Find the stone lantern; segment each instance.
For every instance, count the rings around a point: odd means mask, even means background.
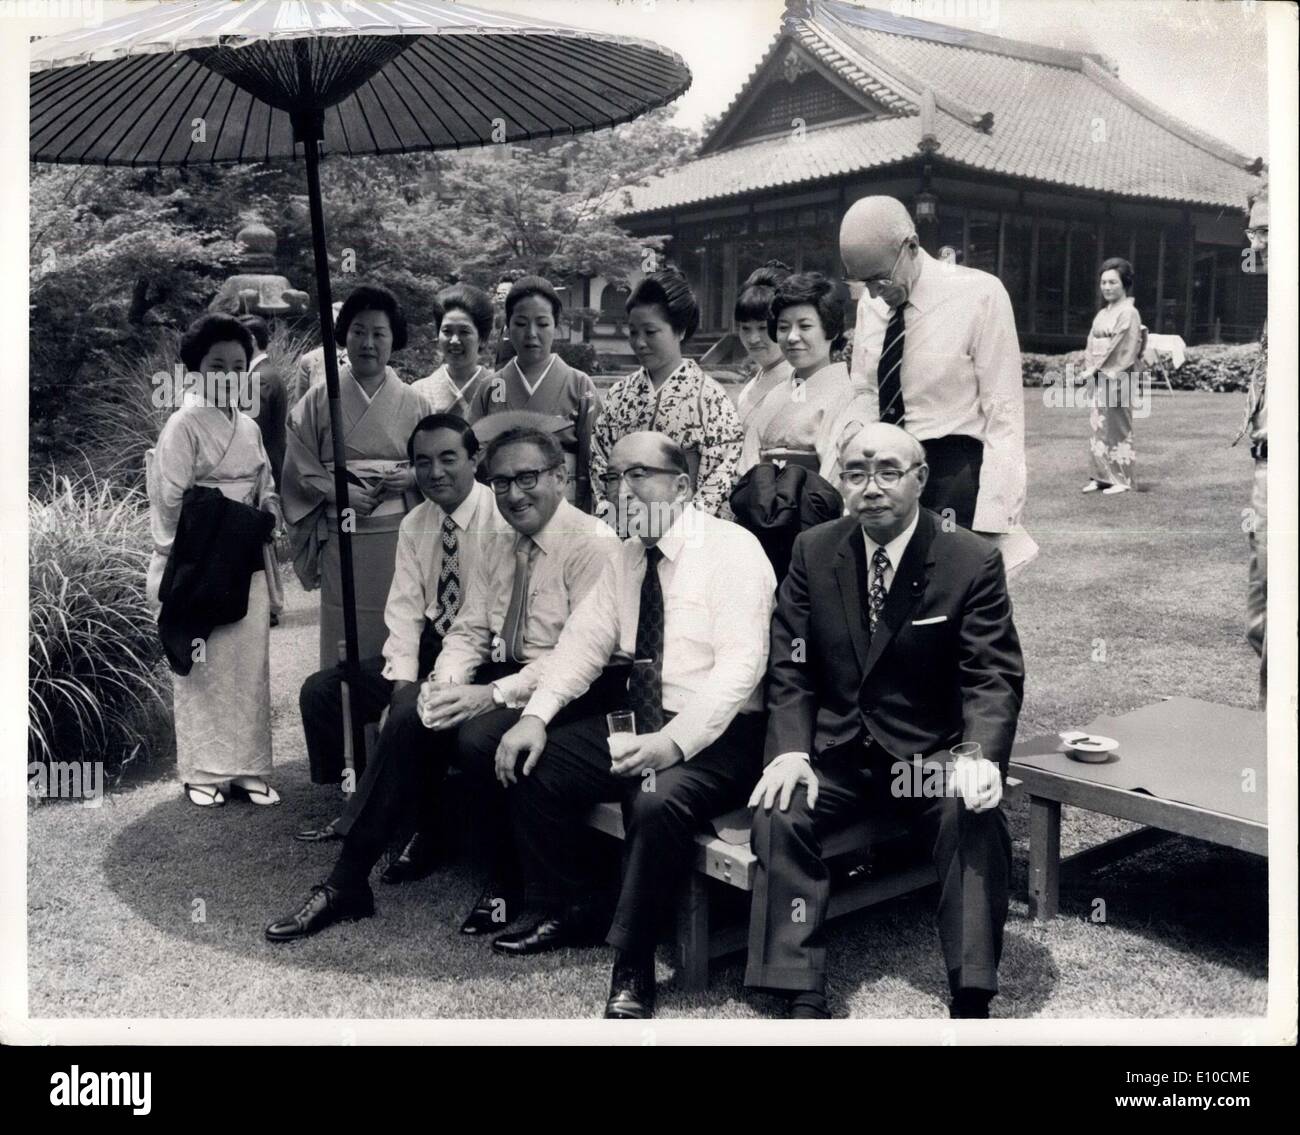
[[[240,247],[239,272],[225,281],[209,305],[209,311],[233,314],[257,314],[269,320],[278,317],[306,315],[309,301],[308,293],[294,288],[286,277],[274,273],[277,238],[275,232],[259,219],[252,219],[236,233],[235,240]]]

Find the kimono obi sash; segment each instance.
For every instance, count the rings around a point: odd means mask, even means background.
[[[361,532],[395,531],[408,510],[404,493],[383,498],[368,516],[356,518],[356,531]],[[348,460],[347,469],[367,485],[378,484],[389,473],[408,468],[409,462],[402,460],[360,459]],[[331,528],[337,524],[337,510],[332,506],[326,506],[326,517]],[[323,466],[332,477],[334,473],[334,461],[323,461]]]
[[[198,480],[194,483],[200,487],[211,488],[219,491],[228,499],[255,506],[259,503],[256,499],[257,480],[253,478],[221,479],[210,476],[206,478]]]

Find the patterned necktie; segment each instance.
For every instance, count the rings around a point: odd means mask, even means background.
[[[458,530],[451,516],[445,516],[441,528],[442,557],[437,586],[437,613],[433,623],[435,631],[441,636],[446,636],[458,612],[462,596],[458,536]]]
[[[509,603],[503,630],[503,637],[509,661],[524,663],[524,632],[526,620],[526,604],[533,550],[536,546],[530,537],[521,535],[516,542],[514,573]]]
[[[901,368],[903,361],[905,332],[904,319],[904,304],[900,304],[892,313],[885,333],[882,352],[879,360],[877,377],[880,422],[900,425],[904,419],[905,409],[901,386]]]
[[[872,558],[872,571],[869,592],[868,618],[870,630],[873,636],[886,602],[885,572],[890,566],[889,558],[883,547],[877,547]]]
[[[645,549],[646,569],[641,589],[635,648],[635,660],[646,664],[634,665],[628,687],[630,707],[636,715],[637,732],[655,732],[663,727],[664,719],[662,700],[662,672],[664,641],[664,606],[658,567],[664,553],[656,546]]]

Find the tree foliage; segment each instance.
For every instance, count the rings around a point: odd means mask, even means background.
[[[279,237],[273,270],[315,298],[317,292],[302,165],[289,164],[130,170],[33,165],[31,181],[31,460],[40,465],[82,445],[82,409],[112,361],[120,368],[151,354],[162,331],[174,333],[203,311],[224,280],[239,269],[240,251],[232,238],[244,222],[260,217]],[[561,283],[597,273],[622,283],[659,239],[631,238],[614,219],[625,188],[693,156],[698,133],[673,125],[665,108],[617,128],[577,137],[451,153],[326,160],[322,165],[322,192],[334,299],[362,280],[382,283],[400,296],[411,327],[411,344],[396,361],[399,369],[426,374],[437,352],[431,323],[434,296],[452,277],[491,287],[509,273],[539,273]],[[293,330],[311,332],[314,311]]]

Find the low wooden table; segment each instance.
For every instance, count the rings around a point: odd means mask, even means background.
[[[1045,921],[1058,915],[1061,868],[1088,871],[1157,844],[1175,833],[1267,856],[1267,751],[1264,714],[1186,698],[1172,698],[1121,716],[1097,718],[1085,731],[1115,738],[1121,746],[1107,764],[1082,764],[1063,754],[1059,736],[1051,734],[1016,743],[1011,756],[1011,773],[1022,782],[1030,801],[1029,907],[1032,918]],[[1065,804],[1147,826],[1062,860],[1060,854],[1061,806]]]

